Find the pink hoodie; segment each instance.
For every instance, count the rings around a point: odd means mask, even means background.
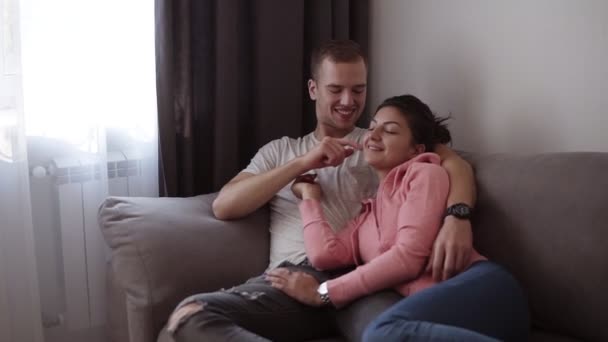
[[[364,201],[360,215],[351,221],[338,233],[334,233],[325,219],[319,200],[303,200],[299,206],[304,228],[305,247],[309,260],[314,267],[321,270],[338,268],[353,265],[359,266],[354,270],[328,282],[329,297],[336,307],[341,307],[358,298],[386,288],[393,288],[405,296],[412,294],[436,283],[432,278],[430,272],[424,273],[433,244],[441,225],[449,188],[449,179],[446,171],[439,165],[440,161],[439,156],[433,153],[423,153],[391,170],[379,186],[376,198]],[[468,265],[486,258],[473,251]]]

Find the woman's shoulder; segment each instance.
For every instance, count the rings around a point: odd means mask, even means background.
[[[412,158],[391,170],[388,177],[389,182],[398,182],[420,173],[430,172],[433,173],[439,172],[443,169],[440,165],[440,157],[434,153],[422,153]]]
[[[420,184],[423,183],[437,183],[449,185],[449,180],[447,172],[440,164],[440,159],[438,155],[433,153],[423,153],[413,158],[401,165],[397,167],[397,169],[392,171],[387,184],[388,193],[392,196],[399,188],[401,193],[408,192],[414,183]]]
[[[433,153],[424,153],[414,158],[408,168],[407,176],[409,174],[409,178],[420,177],[428,177],[447,176],[447,171],[441,166],[440,162],[441,162],[440,158],[437,154]]]
[[[409,162],[412,164],[416,164],[431,165],[440,166],[441,160],[439,155],[435,153],[431,152],[426,152],[418,155],[412,158]]]
[[[412,159],[405,173],[402,183],[405,189],[409,189],[408,184],[414,183],[429,182],[435,183],[436,182],[449,184],[449,179],[447,171],[440,165],[440,157],[434,153],[423,153]]]

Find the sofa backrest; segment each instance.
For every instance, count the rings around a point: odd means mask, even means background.
[[[130,342],[145,342],[156,341],[158,334],[179,301],[195,293],[212,291],[242,283],[249,278],[261,274],[268,265],[269,252],[268,209],[263,208],[241,220],[221,221],[215,218],[212,212],[212,203],[217,194],[209,194],[187,198],[108,197],[101,205],[98,218],[103,235],[112,252],[112,258],[109,283],[110,315],[119,315],[121,319],[127,318],[128,333],[124,331],[124,326],[114,317],[108,321],[111,329],[123,329],[110,332],[110,338],[121,339],[128,334]]]
[[[608,245],[608,153],[554,153],[527,156],[508,154],[484,155],[478,154],[464,155],[473,165],[476,173],[478,192],[477,209],[473,220],[475,247],[485,256],[506,266],[519,280],[527,292],[534,325],[542,329],[589,340],[608,341]]]

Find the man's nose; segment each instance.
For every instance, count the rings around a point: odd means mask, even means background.
[[[340,104],[345,106],[349,106],[354,104],[354,97],[351,91],[347,90],[344,90],[341,95],[340,100]]]

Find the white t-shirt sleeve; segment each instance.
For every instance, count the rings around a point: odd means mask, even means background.
[[[242,172],[252,173],[257,175],[268,171],[280,166],[279,154],[280,143],[281,145],[281,139],[277,139],[270,142],[260,148],[256,154],[251,160],[249,164]]]

